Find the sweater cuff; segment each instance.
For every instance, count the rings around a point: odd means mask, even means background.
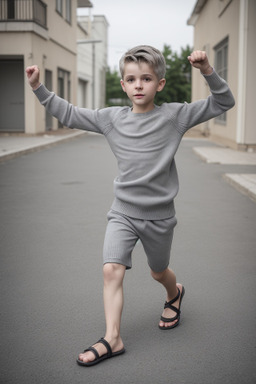
[[[33,90],[34,94],[36,95],[40,102],[42,102],[46,100],[46,99],[52,95],[52,91],[51,93],[42,83],[36,90]]]

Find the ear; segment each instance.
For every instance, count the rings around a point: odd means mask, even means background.
[[[120,81],[123,91],[126,92],[124,82],[122,79]]]
[[[160,80],[158,84],[157,92],[161,92],[163,89],[166,83],[166,79],[164,78]]]

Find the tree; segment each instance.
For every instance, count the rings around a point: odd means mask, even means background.
[[[112,73],[109,67],[106,73],[106,106],[123,105],[130,105],[130,102],[126,95],[121,88],[120,79],[119,73],[115,70]]]
[[[155,99],[155,103],[159,105],[165,102],[169,103],[172,102],[180,102],[182,103],[186,101],[189,102],[191,101],[191,66],[187,58],[191,53],[191,49],[188,45],[186,48],[182,48],[180,55],[172,51],[170,46],[166,45],[165,44],[163,52],[166,62],[166,84],[163,90],[156,95]]]

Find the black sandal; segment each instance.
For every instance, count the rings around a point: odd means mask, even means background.
[[[84,362],[78,359],[77,358],[77,362],[79,365],[86,366],[92,366],[97,364],[106,359],[120,355],[124,353],[125,351],[125,349],[124,348],[119,351],[115,352],[112,352],[112,350],[108,342],[103,338],[102,338],[95,344],[100,343],[102,343],[106,348],[107,349],[107,353],[101,356],[100,357],[97,351],[94,347],[89,347],[88,349],[84,350],[84,354],[85,353],[89,351],[93,352],[95,356],[95,360],[94,360],[90,362]]]
[[[182,292],[180,292],[180,290],[177,286],[178,292],[178,293],[176,297],[170,301],[169,302],[165,302],[164,308],[169,308],[175,312],[176,312],[176,316],[172,318],[166,318],[162,316],[161,315],[161,320],[164,322],[172,322],[176,320],[178,320],[175,324],[168,327],[158,325],[161,330],[166,330],[171,329],[179,325],[180,319],[181,310],[180,310],[182,299],[185,293],[185,289],[186,288],[182,287]],[[180,298],[179,307],[177,308],[172,305],[175,302]]]

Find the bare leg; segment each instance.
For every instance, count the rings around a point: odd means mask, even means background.
[[[113,264],[109,263],[104,265],[104,302],[106,325],[106,339],[111,341],[112,339],[116,340],[120,339],[120,332],[121,318],[123,307],[123,281],[125,273],[126,267],[120,264]]]
[[[167,268],[162,272],[158,273],[151,270],[151,274],[154,279],[160,283],[165,287],[167,293],[167,297],[166,301],[168,302],[174,298],[177,294],[178,293],[177,286],[181,292],[182,288],[182,285],[176,283],[176,277],[174,273],[171,269]],[[162,316],[167,318],[171,318],[175,316],[177,314],[169,308],[165,308],[163,312]],[[171,322],[166,323],[161,320],[160,319],[159,325],[162,327],[168,327],[174,325],[178,320]],[[180,300],[180,296],[177,301],[172,304],[177,308],[178,308]]]
[[[120,264],[110,263],[106,263],[103,268],[104,284],[104,289],[103,294],[105,314],[106,326],[106,331],[105,338],[111,346],[113,352],[116,352],[120,350],[124,347],[120,334],[120,330],[121,318],[123,306],[123,281],[125,273],[126,267]],[[79,354],[79,360],[85,362],[89,362],[95,360],[95,356],[91,351],[84,353]],[[99,343],[92,346],[98,351],[100,357],[107,352],[105,346]]]

